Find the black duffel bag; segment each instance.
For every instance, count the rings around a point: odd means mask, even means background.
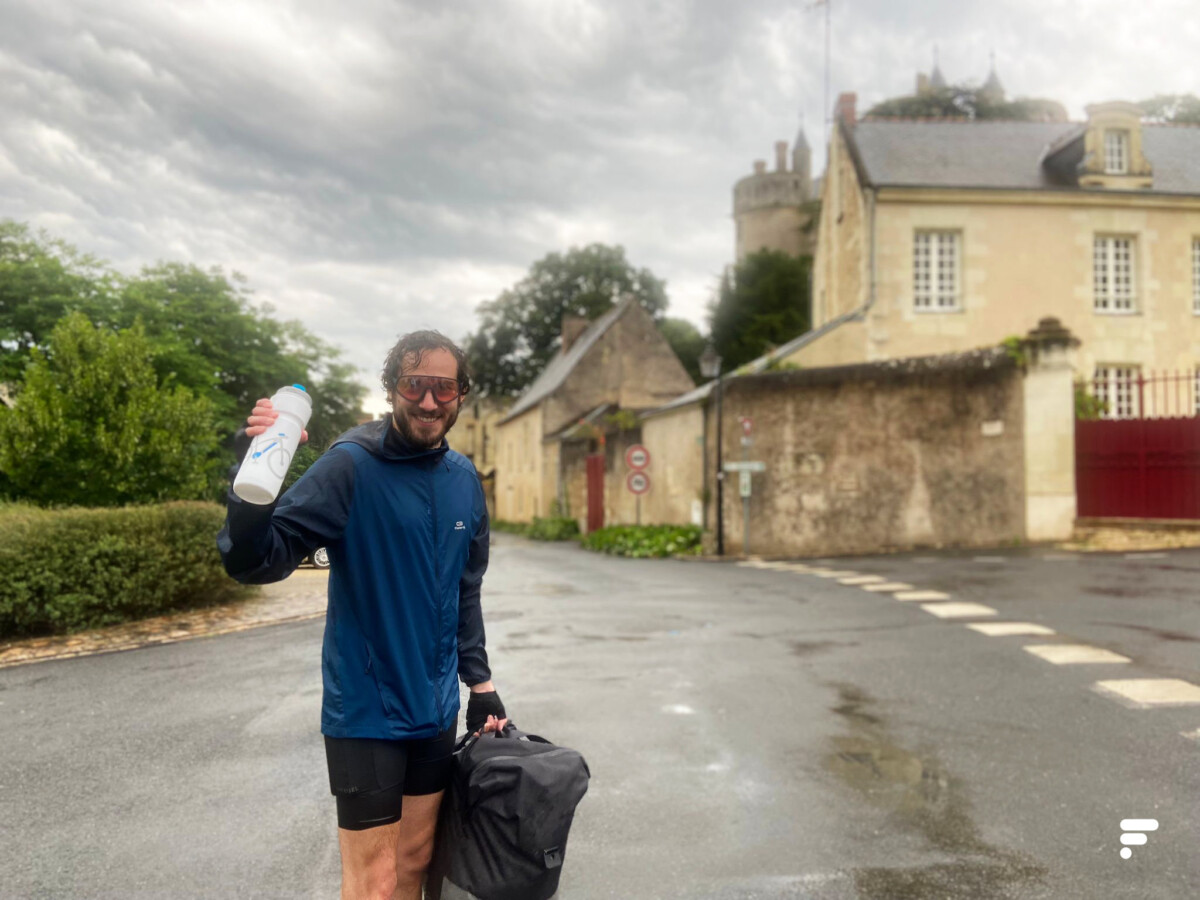
[[[590,775],[586,762],[577,751],[555,745],[538,736],[523,733],[509,723],[502,732],[462,737],[455,747],[453,773],[441,807],[434,850],[425,893],[428,900],[462,900],[548,900],[557,890],[575,808],[586,792]]]

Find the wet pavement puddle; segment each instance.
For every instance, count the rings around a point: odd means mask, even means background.
[[[1044,881],[1046,870],[1018,856],[985,843],[972,817],[964,784],[933,758],[902,747],[889,735],[885,720],[871,708],[874,701],[853,685],[837,685],[840,703],[832,710],[846,720],[849,732],[832,738],[832,746],[824,761],[824,768],[868,804],[885,809],[897,829],[920,832],[933,850],[956,857],[953,861],[906,868],[872,867],[852,870],[854,885],[860,900],[921,900],[932,897],[960,898],[1004,898],[1017,896]]]

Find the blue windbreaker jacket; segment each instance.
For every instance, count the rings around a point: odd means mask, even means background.
[[[412,739],[435,736],[455,723],[459,708],[458,675],[468,685],[490,680],[480,600],[481,582],[488,563],[489,525],[483,492],[472,462],[444,445],[431,451],[397,450],[385,442],[391,417],[347,431],[272,507],[244,503],[230,491],[226,522],[217,539],[227,573],[242,583],[261,584],[285,579],[315,548],[326,546],[330,558],[329,595],[322,659],[324,687],[321,724],[324,735],[342,738]]]

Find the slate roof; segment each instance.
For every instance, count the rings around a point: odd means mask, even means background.
[[[1066,169],[1045,164],[1051,155],[1069,154],[1073,145],[1082,142],[1085,126],[1077,123],[934,121],[866,119],[847,130],[871,186],[1009,189],[1078,189]],[[1200,128],[1179,126],[1143,124],[1143,151],[1153,170],[1153,187],[1138,193],[1169,194],[1200,194]],[[1081,157],[1081,147],[1076,147],[1075,159]]]
[[[561,350],[553,357],[539,376],[517,400],[512,409],[498,424],[504,424],[532,408],[555,392],[566,380],[585,355],[621,316],[630,304],[637,301],[631,297],[625,297],[610,310],[592,322],[588,327],[574,342],[565,355]]]
[[[806,332],[752,361],[725,375],[725,379],[763,373],[769,371],[773,363],[783,359],[799,349],[861,314],[862,309],[856,309],[836,317],[818,328]],[[664,413],[706,400],[713,390],[716,383],[715,379],[675,398],[665,405],[643,413],[641,419]]]

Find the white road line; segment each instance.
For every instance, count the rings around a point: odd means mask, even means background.
[[[1180,734],[1184,737],[1195,741],[1200,742],[1200,729],[1190,732],[1181,732]]]
[[[995,622],[989,623],[967,624],[968,628],[988,636],[1042,635],[1054,635],[1055,631],[1045,626],[1032,623],[1018,622]]]
[[[974,556],[974,561],[978,563],[989,563],[993,564],[1004,563],[1008,560],[1004,557],[988,556]]]
[[[794,572],[800,574],[812,574],[813,570],[812,567],[798,563],[781,563],[778,568],[781,570]]]
[[[1046,561],[1065,561],[1076,560],[1080,558],[1078,555],[1066,554],[1043,554],[1040,558]]]
[[[764,564],[763,561],[757,560],[742,560],[735,563],[738,567],[764,568]]]
[[[1120,664],[1129,663],[1131,659],[1107,650],[1086,645],[1044,644],[1046,645],[1028,645],[1022,648],[1027,652],[1055,665],[1088,664]]]
[[[1126,559],[1158,559],[1167,558],[1168,554],[1161,552],[1141,552],[1137,553],[1127,553],[1124,555]]]
[[[880,576],[872,575],[858,575],[839,579],[840,584],[853,585],[863,585],[879,583],[883,583],[888,580]]]
[[[814,569],[809,573],[824,578],[837,578],[850,577],[859,574],[850,570],[842,570]]]
[[[1200,705],[1200,687],[1180,679],[1129,679],[1100,681],[1093,684],[1094,689],[1134,708],[1148,708],[1160,706]]]
[[[889,592],[906,591],[912,589],[912,585],[904,583],[894,582],[888,582],[883,584],[871,584],[862,586],[864,590],[874,592]]]
[[[949,603],[934,603],[922,604],[920,608],[925,611],[940,618],[962,618],[991,616],[998,615],[996,610],[978,603],[960,602],[953,602]]]
[[[925,590],[919,590],[915,591],[907,591],[899,592],[894,595],[896,600],[903,601],[931,601],[946,600],[950,599],[950,595],[942,592]]]

